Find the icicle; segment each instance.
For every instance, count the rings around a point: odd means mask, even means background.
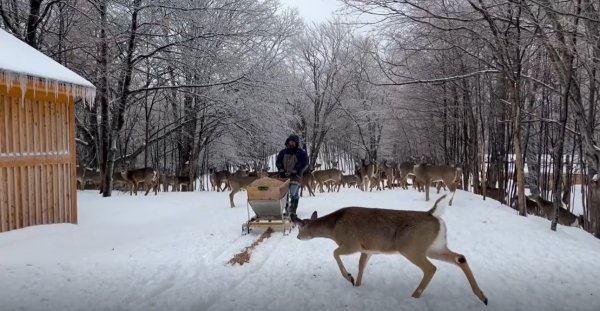
[[[68,85],[64,85],[66,86],[66,91],[68,95],[69,93],[69,96],[73,96],[74,98],[73,93],[74,95],[74,89],[78,88],[76,87],[75,87],[71,84],[66,84]]]
[[[8,90],[10,90],[12,87],[12,85],[14,77],[12,72],[6,72],[5,74],[5,78]]]
[[[21,108],[23,108],[25,104],[25,97],[27,89],[27,85],[29,80],[29,77],[25,75],[19,75],[20,88],[21,92]]]
[[[48,88],[49,80],[46,78],[44,78],[43,81],[45,87],[46,93],[46,97],[48,94],[48,90],[49,86]]]
[[[31,78],[32,87],[33,91],[33,97],[35,100],[36,96],[36,91],[37,87],[36,85],[37,79],[33,78]]]
[[[53,88],[54,90],[55,100],[59,99],[58,98],[59,86],[59,82],[55,81],[52,81]]]

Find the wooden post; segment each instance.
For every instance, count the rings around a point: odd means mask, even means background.
[[[76,158],[75,135],[75,114],[74,99],[70,96],[67,102],[68,108],[68,118],[69,122],[68,127],[69,135],[69,152],[71,157],[70,166],[70,172],[71,186],[69,190],[71,202],[70,211],[70,215],[71,217],[70,222],[74,224],[78,224],[77,212],[76,173]]]

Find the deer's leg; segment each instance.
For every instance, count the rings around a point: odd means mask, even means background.
[[[236,190],[232,190],[230,194],[229,193],[230,202],[230,206],[231,208],[235,207],[234,202],[234,197],[235,193],[239,192]]]
[[[429,201],[430,200],[430,196],[429,196],[431,180],[426,180],[424,184],[425,190],[424,188],[426,195],[426,201]]]
[[[348,273],[340,257],[342,255],[348,255],[352,254],[356,252],[356,248],[350,247],[345,245],[341,245],[336,249],[335,249],[333,254],[341,273],[343,277],[349,281],[354,287],[355,283],[354,279],[350,273]]]
[[[148,182],[144,181],[144,185],[145,185],[147,189],[145,195],[146,197],[150,191],[153,187],[153,184],[150,182]]]
[[[309,183],[307,186],[309,193],[310,196],[315,196],[315,194],[313,190],[311,185]]]
[[[361,253],[361,255],[359,261],[359,267],[358,276],[356,281],[355,286],[360,286],[362,282],[362,278],[364,270],[371,255],[366,253]]]
[[[448,188],[452,194],[452,195],[449,201],[448,205],[451,206],[452,206],[453,199],[457,188],[457,183],[453,181],[454,182],[448,183],[447,182]]]
[[[430,282],[435,273],[437,269],[427,258],[424,253],[422,254],[410,256],[406,256],[407,259],[417,266],[422,270],[424,274],[422,279],[420,283],[413,293],[411,297],[419,298]]]
[[[457,265],[464,273],[469,283],[474,294],[483,302],[487,305],[488,301],[486,297],[478,285],[464,255],[453,252],[447,248],[445,252],[433,252],[428,254],[429,257],[446,262]]]

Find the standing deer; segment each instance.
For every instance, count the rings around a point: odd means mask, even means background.
[[[442,165],[444,166],[431,165],[423,162],[414,166],[415,182],[424,185],[426,196],[426,201],[429,201],[430,186],[432,182],[440,180],[443,181],[452,193],[452,197],[449,201],[449,205],[452,205],[453,198],[457,187],[462,169],[456,166]]]
[[[342,185],[345,187],[349,188],[353,186],[354,186],[358,187],[360,183],[360,178],[356,175],[352,174],[354,175],[342,175]]]
[[[225,189],[229,187],[229,179],[231,175],[231,174],[228,170],[216,171],[215,172],[213,168],[210,168],[209,171],[210,175],[209,176],[213,191],[216,190],[217,192],[224,191],[224,189],[221,189],[221,185],[225,182]]]
[[[399,165],[399,180],[400,186],[404,189],[408,189],[408,186],[407,179],[409,175],[414,173],[414,162],[410,161],[412,162],[404,162]]]
[[[185,191],[193,191],[193,185],[192,181],[189,176],[175,176],[175,191],[183,191],[182,185],[183,186],[185,186]]]
[[[86,168],[77,167],[76,170],[76,176],[77,180],[80,184],[81,188],[80,190],[85,190],[85,187],[88,182],[93,183],[96,187],[100,187],[102,182],[102,174],[98,171]]]
[[[231,191],[229,195],[230,201],[230,206],[231,208],[235,207],[234,200],[234,195],[241,190],[245,188],[257,179],[268,176],[267,172],[263,171],[259,171],[256,176],[250,176],[242,174],[243,173],[238,174],[234,174],[229,177],[229,184],[231,188]]]
[[[387,187],[388,189],[392,189],[392,185],[394,182],[394,166],[392,165],[388,165],[388,164],[387,160],[384,160],[382,165],[380,174],[379,174],[383,189],[385,186],[383,183],[384,178],[387,182]]]
[[[325,192],[323,186],[328,182],[332,182],[334,186],[337,186],[337,191],[339,192],[341,186],[342,178],[342,171],[335,169],[328,169],[324,170],[314,171],[313,175],[319,186],[321,193]]]
[[[314,189],[316,185],[316,180],[313,174],[314,173],[310,171],[306,171],[302,176],[301,178],[301,182],[300,195],[303,196],[303,191],[305,187],[307,188],[309,192],[309,196],[315,196],[314,191]]]
[[[367,188],[371,191],[375,186],[379,190],[381,190],[377,176],[378,168],[377,164],[375,163],[366,164],[365,159],[361,159],[361,165],[359,168],[359,175],[361,179],[362,190],[366,192]]]
[[[132,196],[134,191],[137,196],[137,190],[140,183],[144,183],[147,190],[145,194],[146,195],[153,189],[156,196],[158,191],[159,175],[158,170],[153,168],[147,167],[143,168],[131,170],[121,170],[121,174],[124,180],[130,184],[131,188],[130,193]]]
[[[560,206],[559,211],[558,223],[565,226],[571,226],[580,227],[582,224],[581,220],[582,218],[581,216],[577,216]],[[534,199],[538,205],[539,210],[541,215],[546,218],[550,220],[554,220],[556,210],[554,207],[553,202],[544,199],[538,195]]]
[[[171,191],[175,191],[176,188],[175,187],[176,183],[175,176],[171,175],[161,175],[159,179],[160,179],[160,184],[162,185],[164,193],[169,191],[169,186],[171,186]]]
[[[427,257],[457,265],[466,276],[473,292],[487,306],[488,300],[478,285],[470,269],[465,256],[451,251],[447,246],[447,232],[445,223],[440,217],[445,209],[446,195],[442,195],[429,211],[406,211],[357,207],[346,207],[318,219],[316,210],[310,219],[300,220],[294,214],[291,219],[299,228],[298,240],[308,240],[319,237],[332,239],[338,246],[333,253],[342,276],[355,286],[361,286],[363,273],[371,254],[386,254],[399,253],[421,269],[424,275],[420,283],[411,296],[419,299],[437,270]],[[353,254],[360,252],[359,269],[356,281],[343,265],[340,256]]]

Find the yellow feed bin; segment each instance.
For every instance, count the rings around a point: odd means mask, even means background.
[[[288,215],[284,215],[287,198],[289,179],[282,180],[266,177],[257,179],[246,188],[248,199],[247,205],[248,217],[248,221],[242,225],[242,229],[243,233],[249,233],[252,228],[266,228],[270,227],[274,230],[279,229],[283,229],[284,236],[291,232],[292,226]],[[251,216],[250,209],[254,212],[255,216]]]

